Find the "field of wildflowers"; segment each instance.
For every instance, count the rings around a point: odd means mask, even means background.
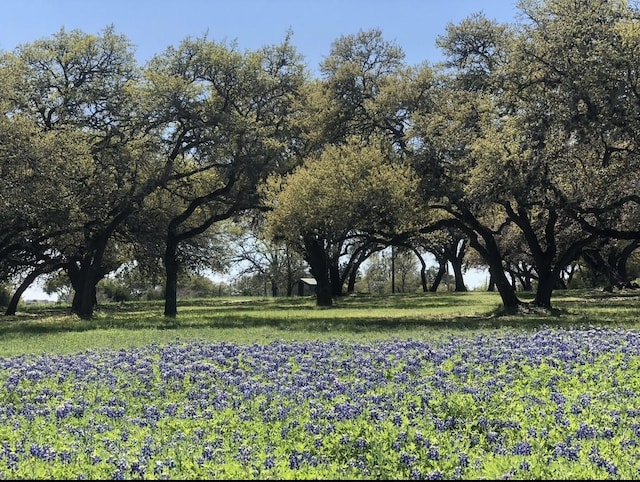
[[[262,344],[239,344],[191,339],[119,350],[99,349],[64,355],[22,355],[0,358],[0,479],[414,479],[640,479],[640,330],[588,326],[574,329],[547,327],[527,331],[510,328],[494,332],[440,336],[430,340],[396,339],[361,343],[350,341],[274,341]]]

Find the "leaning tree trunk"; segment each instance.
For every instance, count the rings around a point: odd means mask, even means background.
[[[427,273],[426,275],[427,267],[426,263],[423,257],[420,253],[417,248],[411,248],[418,259],[421,265],[420,271],[422,290],[424,293],[428,292]]]
[[[489,292],[495,292],[496,288],[495,286],[495,282],[493,277],[489,272],[489,278],[487,290]]]
[[[517,313],[518,307],[521,303],[517,296],[513,287],[507,278],[502,266],[496,262],[490,262],[489,264],[492,278],[501,298],[505,312],[508,313]]]
[[[27,289],[36,279],[39,275],[43,274],[43,271],[36,269],[27,275],[27,276],[16,290],[12,297],[8,306],[5,312],[5,316],[12,316],[16,314],[19,302],[22,295]]]
[[[358,275],[360,264],[354,264],[351,269],[349,273],[347,284],[347,294],[353,294],[355,291],[355,287]]]
[[[631,287],[631,280],[628,275],[627,265],[628,260],[636,249],[640,246],[640,240],[634,240],[627,246],[623,249],[618,258],[616,265],[616,269],[620,277],[623,281],[626,287]]]
[[[436,292],[441,282],[446,271],[446,260],[444,263],[440,262],[439,268],[434,280],[430,288],[429,289],[430,292]]]
[[[477,224],[478,233],[472,231],[468,231],[470,246],[476,250],[483,258],[489,267],[490,277],[490,283],[493,283],[499,292],[503,306],[503,310],[507,313],[516,313],[521,302],[518,298],[515,290],[508,279],[502,265],[502,257],[500,251],[493,235],[490,231]],[[482,236],[484,243],[479,243],[478,234]]]
[[[16,314],[18,304],[22,295],[33,282],[40,276],[46,274],[51,273],[64,267],[64,263],[55,263],[48,265],[40,266],[29,274],[23,281],[14,294],[6,310],[5,315],[11,316]]]
[[[347,295],[355,293],[355,287],[360,267],[367,258],[369,254],[366,250],[362,249],[359,253],[351,258],[348,264],[347,269],[345,269],[342,279],[345,280],[346,277],[347,287]]]

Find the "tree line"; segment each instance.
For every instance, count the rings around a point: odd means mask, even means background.
[[[522,305],[513,278],[536,291],[532,305],[550,310],[552,294],[578,259],[606,275],[611,282],[629,282],[626,263],[639,245],[640,9],[625,0],[523,0],[517,5],[521,16],[512,23],[499,23],[478,13],[448,27],[436,40],[445,55],[444,62],[407,65],[402,48],[374,29],[338,37],[313,78],[288,33],[281,43],[247,51],[203,37],[187,38],[139,66],[130,41],[110,25],[97,35],[63,30],[0,55],[0,280],[16,285],[12,305],[37,277],[59,272],[73,287],[72,312],[90,320],[96,305],[96,285],[111,273],[133,266],[144,276],[162,276],[166,316],[176,317],[179,272],[223,264],[228,238],[239,240],[250,228],[283,254],[272,259],[294,279],[302,261],[317,281],[317,304],[325,306],[353,287],[362,263],[388,246],[436,254],[461,270],[464,252],[474,252],[478,264],[487,266],[506,311],[515,312]]]

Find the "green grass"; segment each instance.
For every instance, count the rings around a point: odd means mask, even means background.
[[[553,301],[556,311],[553,315],[497,316],[501,302],[498,294],[489,292],[396,294],[383,296],[355,295],[339,299],[332,308],[316,308],[314,298],[253,298],[239,297],[180,300],[177,319],[164,318],[162,302],[132,302],[121,304],[101,304],[91,321],[83,321],[70,314],[68,305],[23,306],[16,316],[0,318],[0,356],[34,353],[71,353],[94,348],[123,348],[195,338],[246,344],[265,343],[275,340],[314,340],[347,339],[362,341],[410,337],[419,339],[507,328],[534,329],[542,325],[559,327],[596,325],[640,327],[640,304],[636,292],[609,293],[582,290],[556,292]],[[531,295],[521,294],[522,299],[527,300]]]

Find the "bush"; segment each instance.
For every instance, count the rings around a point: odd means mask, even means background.
[[[106,299],[110,301],[118,302],[129,301],[132,299],[132,295],[128,287],[116,280],[106,278],[100,281],[97,287],[98,294],[98,298]]]

